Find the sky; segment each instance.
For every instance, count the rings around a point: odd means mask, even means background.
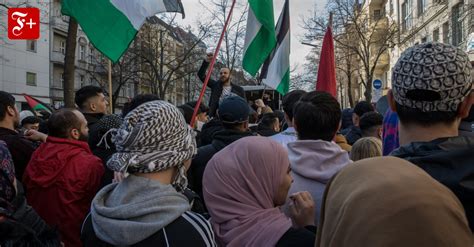
[[[291,43],[291,49],[290,62],[293,68],[297,65],[297,71],[301,71],[305,56],[311,50],[311,46],[302,45],[301,40],[305,30],[302,27],[302,20],[303,16],[311,16],[313,9],[321,10],[321,14],[325,14],[324,11],[325,5],[327,0],[290,0]],[[198,18],[202,18],[202,13],[206,14],[204,7],[200,4],[198,0],[181,0],[185,9],[186,17],[184,20],[180,21],[185,26],[189,25],[193,27],[197,26],[197,22]],[[284,0],[274,0],[275,23],[279,16],[284,4]],[[210,2],[209,0],[201,0],[203,3]],[[241,2],[246,0],[237,0]],[[310,40],[309,43],[313,43]]]

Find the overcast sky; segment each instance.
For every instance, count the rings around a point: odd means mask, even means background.
[[[314,8],[321,10],[321,14],[325,14],[324,9],[327,0],[290,0],[290,10],[291,32],[292,33],[291,40],[291,54],[290,58],[292,66],[301,65],[304,63],[304,58],[311,48],[308,46],[302,45],[300,41],[304,31],[301,27],[302,25],[301,20],[303,16],[309,16]],[[202,18],[202,14],[206,14],[206,10],[202,6],[197,0],[182,0],[185,9],[186,17],[182,22],[182,24],[186,25],[196,26],[197,18]],[[275,19],[278,19],[279,16],[284,4],[284,0],[274,0]],[[206,0],[202,0],[203,3],[210,2]],[[241,2],[246,0],[237,0]]]

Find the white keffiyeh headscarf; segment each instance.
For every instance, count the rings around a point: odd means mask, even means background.
[[[108,160],[107,165],[111,170],[126,174],[131,173],[148,173],[160,171],[173,167],[178,167],[179,173],[173,182],[173,184],[178,191],[182,191],[187,185],[186,172],[183,162],[190,159],[195,155],[197,151],[194,133],[192,129],[187,125],[184,118],[178,109],[169,103],[164,101],[151,101],[143,104],[127,114],[121,127],[113,131],[113,135],[112,140],[116,146],[117,152]]]

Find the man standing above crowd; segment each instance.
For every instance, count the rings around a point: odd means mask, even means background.
[[[60,233],[62,242],[69,247],[77,247],[82,246],[80,235],[81,224],[90,208],[90,204],[100,185],[104,170],[101,160],[93,155],[88,146],[87,141],[88,133],[87,122],[83,114],[76,110],[62,109],[52,114],[48,122],[49,135],[45,143],[40,146],[34,153],[25,172],[24,183],[27,190],[27,200],[37,212],[50,226],[57,227]]]
[[[461,50],[450,45],[438,43],[424,43],[407,49],[400,57],[392,72],[392,83],[393,89],[389,91],[388,98],[391,109],[399,115],[399,132],[400,148],[390,154],[405,159],[422,168],[435,179],[450,189],[457,196],[464,207],[471,230],[474,230],[474,137],[459,136],[459,126],[462,119],[467,117],[474,101],[472,67],[466,54]]]
[[[245,93],[242,87],[232,84],[231,79],[231,72],[229,68],[222,68],[219,74],[220,76],[218,81],[210,79],[207,85],[211,90],[211,94],[209,102],[209,106],[210,110],[209,112],[209,116],[214,117],[220,102],[227,97],[236,95],[241,97],[245,99]],[[206,71],[213,56],[210,52],[206,57],[206,58],[203,62],[199,71],[198,72],[198,76],[200,80],[204,82],[206,75]]]

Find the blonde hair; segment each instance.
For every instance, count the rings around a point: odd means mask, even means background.
[[[350,156],[353,161],[356,161],[368,158],[382,156],[382,142],[379,138],[373,137],[367,137],[359,139],[352,147],[351,151]]]

